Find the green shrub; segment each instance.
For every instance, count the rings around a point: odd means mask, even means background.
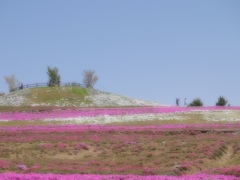
[[[203,106],[203,104],[200,98],[196,98],[198,99],[194,99],[189,105],[190,106]]]
[[[216,106],[224,106],[229,102],[222,96],[221,95],[218,99],[217,104],[216,102]]]

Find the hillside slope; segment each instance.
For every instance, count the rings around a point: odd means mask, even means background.
[[[20,90],[0,97],[0,106],[64,106],[87,107],[103,107],[110,106],[108,107],[115,106],[159,106],[160,104],[148,101],[141,100],[124,96],[114,94],[100,91],[96,90],[76,87],[43,87],[39,88],[36,88]]]
[[[160,104],[148,101],[141,100],[124,96],[114,94],[100,91],[94,90],[88,90],[92,104],[96,106],[129,106],[159,106]]]

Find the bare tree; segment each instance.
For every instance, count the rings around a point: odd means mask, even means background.
[[[12,76],[5,76],[4,78],[9,87],[9,92],[13,92],[17,86],[18,86],[20,82],[16,79],[14,75],[10,75]]]
[[[98,81],[98,77],[95,75],[95,71],[91,70],[86,70],[88,71],[84,71],[83,74],[83,81],[84,85],[88,88],[93,88],[93,87],[96,83]]]

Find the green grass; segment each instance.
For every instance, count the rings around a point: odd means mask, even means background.
[[[88,93],[86,89],[85,88],[75,87],[44,87],[42,88],[35,88],[31,89],[30,100],[31,102],[40,104],[43,103],[47,104],[48,105],[65,105],[72,106],[84,104],[90,104],[91,102],[88,98]]]
[[[69,92],[84,96],[87,96],[88,94],[87,90],[85,88],[71,87],[69,90]]]

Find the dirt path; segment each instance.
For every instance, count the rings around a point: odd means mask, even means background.
[[[222,167],[226,167],[233,154],[233,145],[231,144],[229,145],[227,145],[227,147],[220,157],[219,157],[215,159],[210,159],[206,160],[206,161],[202,166],[202,170],[212,169],[213,167],[215,168]]]
[[[228,162],[231,158],[233,154],[233,145],[228,145],[227,148],[223,154],[220,158],[216,160],[216,164],[217,164],[221,167],[222,167],[226,166]]]
[[[228,166],[228,163],[232,157],[234,152],[233,149],[233,145],[231,144],[229,145],[227,145],[227,147],[221,156],[216,159],[206,159],[205,158],[204,163],[197,167],[193,167],[191,171],[189,172],[191,173],[195,173],[200,171],[204,172],[209,170],[213,168],[217,168],[226,167]]]

